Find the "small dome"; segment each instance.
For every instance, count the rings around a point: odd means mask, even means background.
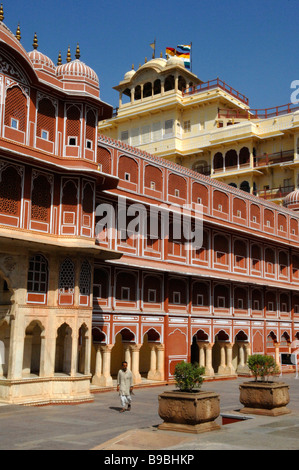
[[[167,63],[166,59],[162,58],[155,58],[145,62],[140,68],[139,66],[139,70],[145,68],[152,68],[156,69],[158,68],[160,70],[165,67]]]
[[[136,71],[133,69],[131,69],[131,70],[127,72],[124,76],[124,80],[129,80],[135,75]]]
[[[28,55],[31,61],[35,68],[39,68],[48,67],[55,73],[56,68],[53,62],[49,57],[35,49],[35,50],[32,51],[28,53]]]
[[[167,66],[175,66],[179,65],[183,67],[184,67],[184,63],[183,59],[180,58],[175,56],[170,57],[167,61]]]
[[[65,64],[59,65],[56,69],[56,74],[58,78],[73,77],[74,79],[78,78],[83,80],[86,79],[90,80],[98,85],[99,85],[99,79],[97,75],[94,70],[78,59],[72,61]]]
[[[290,209],[298,211],[299,209],[299,189],[296,189],[287,195],[283,200],[283,206],[289,209]]]

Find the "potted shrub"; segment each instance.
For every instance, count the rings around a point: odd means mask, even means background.
[[[249,356],[247,364],[251,372],[255,378],[255,380],[250,382],[246,382],[240,385],[240,401],[245,407],[239,411],[243,413],[258,414],[271,416],[275,416],[290,413],[290,410],[286,407],[290,400],[289,397],[289,386],[282,382],[270,381],[269,378],[279,373],[279,369],[273,357],[259,354]]]
[[[210,431],[221,428],[215,421],[220,413],[220,402],[219,395],[213,392],[204,392],[200,390],[203,380],[204,368],[200,367],[196,364],[192,364],[182,361],[176,365],[174,374],[175,384],[178,389],[171,391],[162,393],[159,397],[159,416],[165,421],[157,427],[163,430],[167,430],[194,433],[198,433]]]

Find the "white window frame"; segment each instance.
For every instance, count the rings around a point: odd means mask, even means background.
[[[86,139],[86,149],[91,150],[93,150],[93,144],[92,140],[88,139]],[[87,145],[90,144],[90,147]]]
[[[12,128],[18,130],[19,128],[19,120],[15,118],[11,117],[10,126]]]
[[[44,129],[42,129],[41,132],[41,139],[48,141],[49,141],[49,131],[48,131]]]
[[[72,146],[73,147],[78,146],[78,142],[77,138],[78,140],[77,136],[68,136],[68,146]],[[71,139],[75,139],[75,144],[73,144],[71,143]]]
[[[181,292],[174,291],[173,294],[173,304],[179,305],[181,302]]]
[[[225,296],[217,296],[217,308],[225,308]],[[219,305],[222,303],[224,305]]]
[[[197,294],[197,306],[204,306],[204,298],[203,294]]]
[[[121,300],[124,301],[129,301],[130,299],[130,288],[128,287],[121,287]]]
[[[156,303],[156,293],[157,295],[156,289],[148,289],[148,300],[146,300],[150,303]],[[153,299],[151,299],[151,295],[153,295]]]

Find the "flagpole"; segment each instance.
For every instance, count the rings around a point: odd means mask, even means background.
[[[192,71],[192,41],[190,44],[190,51],[191,65],[191,73]]]

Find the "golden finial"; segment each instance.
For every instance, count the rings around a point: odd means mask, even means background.
[[[3,21],[4,19],[4,18],[3,3],[2,5],[1,3],[0,8],[0,21]]]
[[[163,58],[163,52],[161,50],[160,57],[161,58]]]
[[[62,61],[61,52],[60,50],[59,52],[57,64],[57,66],[62,65]]]
[[[34,37],[33,44],[33,48],[36,50],[38,47],[38,42],[37,35],[35,32]]]
[[[70,45],[68,48],[67,55],[67,59],[66,60],[68,63],[71,62],[71,58]]]
[[[16,38],[20,41],[21,39],[21,34],[20,27],[19,23],[17,29],[16,34]]]
[[[147,57],[145,57],[145,63],[147,63]]]
[[[132,70],[134,70],[134,64],[132,64]]]
[[[76,53],[75,56],[78,61],[80,58],[80,50],[79,43],[77,43]]]

